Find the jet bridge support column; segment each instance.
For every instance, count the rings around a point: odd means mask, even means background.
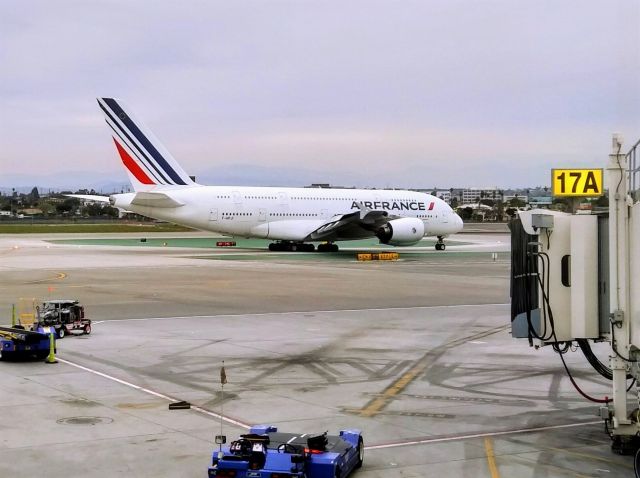
[[[635,435],[637,429],[628,418],[626,382],[626,377],[630,367],[628,360],[632,360],[630,342],[629,283],[629,221],[627,163],[625,155],[621,153],[622,140],[614,134],[612,144],[612,149],[607,167],[607,186],[609,193],[609,246],[610,268],[610,296],[611,346],[610,364],[613,374],[613,434],[618,435]]]

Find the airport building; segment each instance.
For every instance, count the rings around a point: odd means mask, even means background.
[[[462,202],[465,204],[476,202],[483,198],[496,200],[501,198],[501,191],[496,187],[488,187],[486,188],[467,188],[462,190]]]

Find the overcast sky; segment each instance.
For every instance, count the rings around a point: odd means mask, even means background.
[[[208,184],[269,185],[305,185],[313,182],[376,187],[526,186],[549,185],[550,167],[602,167],[610,150],[610,133],[621,131],[628,146],[640,139],[640,9],[638,1],[563,0],[280,1],[61,1],[1,0],[0,5],[0,186],[30,185],[55,186],[58,180],[82,187],[102,181],[127,181],[95,99],[98,95],[124,99],[164,143],[186,170]]]

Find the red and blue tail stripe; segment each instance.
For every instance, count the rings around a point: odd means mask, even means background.
[[[182,186],[194,184],[189,177],[170,154],[147,128],[136,120],[121,101],[110,98],[99,98],[98,103],[105,116],[105,120],[113,132],[113,139],[124,166],[126,167],[135,186],[137,181],[142,186]]]
[[[114,137],[114,142],[124,165],[134,176],[139,182],[145,185],[153,185],[157,183],[146,174],[131,157],[126,150],[122,147],[118,141]]]

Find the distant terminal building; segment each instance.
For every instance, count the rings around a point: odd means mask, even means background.
[[[355,189],[355,186],[348,187],[344,186],[338,186],[332,185],[329,183],[312,183],[311,185],[305,186],[303,187],[308,188],[313,188],[334,189]]]
[[[452,195],[450,190],[435,190],[435,196],[443,200],[444,201],[449,204],[451,203]]]
[[[441,199],[449,204],[451,203],[452,195],[451,189],[439,189],[435,188],[427,189],[421,188],[423,189],[411,189],[411,190],[422,193],[429,194]]]
[[[517,199],[524,202],[526,204],[528,204],[530,199],[528,195],[526,194],[506,194],[505,193],[503,201],[506,203],[510,203],[509,202],[514,199]]]
[[[501,199],[501,195],[500,190],[496,187],[490,187],[486,188],[467,188],[462,190],[462,203],[466,204],[473,203],[477,203],[481,199],[489,199],[496,200]]]
[[[329,189],[334,188],[328,183],[312,183],[311,185],[307,186],[304,187],[306,188],[324,188]]]
[[[553,203],[552,196],[538,196],[536,197],[529,197],[528,202],[531,208],[549,208]]]

